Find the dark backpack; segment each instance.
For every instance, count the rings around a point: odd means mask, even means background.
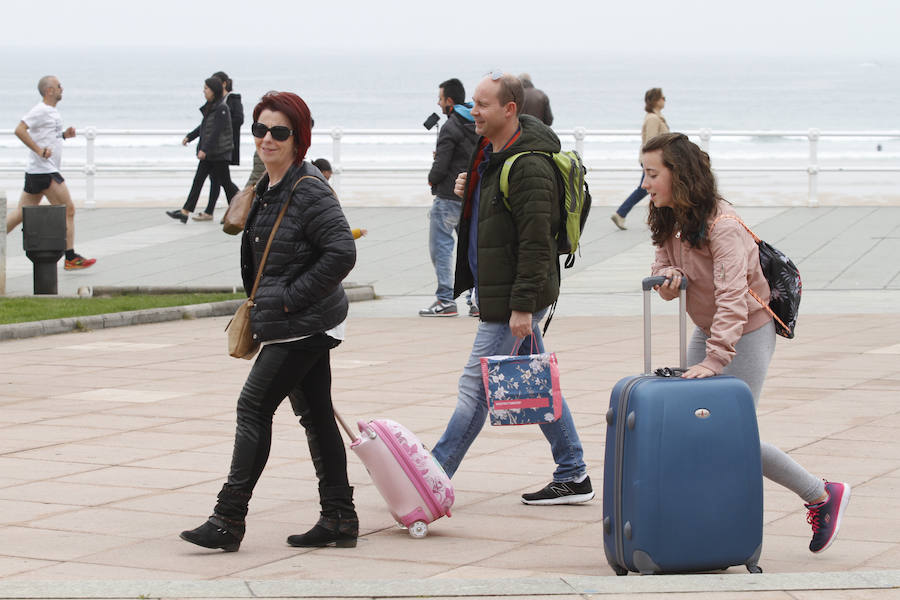
[[[801,276],[796,266],[785,254],[761,239],[736,215],[725,214],[716,219],[710,229],[722,218],[731,218],[739,222],[753,238],[759,249],[759,257],[761,269],[769,285],[771,294],[768,304],[764,303],[757,293],[750,288],[749,292],[767,311],[773,317],[777,334],[789,339],[794,338],[802,290]]]

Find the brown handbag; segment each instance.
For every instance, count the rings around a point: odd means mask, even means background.
[[[232,235],[238,235],[244,228],[245,224],[255,193],[255,186],[243,188],[234,196],[229,204],[224,217],[223,231],[227,234]]]
[[[254,284],[250,295],[246,301],[240,305],[225,329],[227,333],[228,353],[232,357],[250,360],[259,351],[260,343],[252,338],[250,309],[254,306],[254,300],[260,281],[261,275],[275,235],[285,214],[297,186],[303,179],[316,177],[307,175],[298,179],[281,209],[271,232],[262,258],[258,267]],[[246,212],[243,219],[246,219]]]

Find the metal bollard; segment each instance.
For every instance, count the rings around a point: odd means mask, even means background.
[[[34,294],[58,294],[57,263],[64,253],[66,244],[66,206],[31,206],[23,208],[23,246],[26,256],[33,262],[33,280]]]
[[[7,236],[6,230],[7,218],[7,202],[5,192],[0,191],[0,296],[6,295],[6,258]]]

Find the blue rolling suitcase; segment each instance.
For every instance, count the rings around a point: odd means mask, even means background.
[[[650,295],[652,287],[665,279],[654,276],[643,281],[644,307],[644,375],[622,378],[613,389],[608,412],[603,491],[603,517],[604,547],[608,563],[619,576],[634,570],[643,574],[709,571],[744,564],[751,573],[762,572],[757,564],[761,552],[763,523],[763,492],[759,434],[751,390],[743,381],[726,375],[703,379],[683,379],[668,369],[650,372]],[[685,281],[680,293],[680,368],[685,369],[686,355]]]

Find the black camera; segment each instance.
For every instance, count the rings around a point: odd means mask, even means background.
[[[427,130],[431,130],[440,120],[440,116],[435,113],[433,113],[424,121],[423,125]]]

